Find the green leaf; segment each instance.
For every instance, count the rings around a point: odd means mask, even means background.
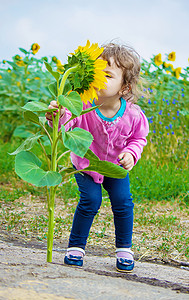
[[[100,161],[100,158],[99,160],[98,155],[97,157],[91,149],[88,149],[88,150],[85,155],[84,157],[88,159],[90,161]]]
[[[48,88],[51,94],[56,98],[58,94],[57,87],[57,82],[52,82],[54,83],[50,83],[48,86]]]
[[[44,62],[47,70],[52,74],[54,78],[58,81],[60,77],[60,73],[58,72],[53,71],[51,65],[46,62]]]
[[[17,137],[26,138],[32,135],[32,133],[28,131],[27,127],[25,125],[21,125],[17,127],[16,128],[14,131],[13,136]]]
[[[27,103],[22,107],[23,109],[35,112],[51,112],[56,110],[58,109],[48,109],[48,105],[44,103],[40,102],[29,102]]]
[[[47,121],[46,117],[39,117],[39,122],[43,127]]]
[[[83,115],[98,108],[102,105],[98,105],[98,106],[91,107],[86,109],[82,111],[80,115]]]
[[[36,97],[35,97],[28,95],[25,94],[24,97],[26,99],[29,101],[37,101],[40,100]],[[31,87],[31,84],[30,85]]]
[[[51,83],[48,85],[48,88],[51,94],[56,98],[58,94],[57,86],[57,82],[56,81]],[[67,92],[71,91],[72,89],[71,83],[70,85],[68,78],[65,83],[63,93],[64,95],[68,93]]]
[[[19,48],[19,50],[25,54],[28,54],[29,52],[22,48]]]
[[[76,171],[73,167],[67,167],[69,168],[65,168],[61,171],[67,173],[68,173],[68,174],[73,172]]]
[[[18,69],[19,68],[17,64],[13,62],[9,61],[6,61],[9,65],[13,67],[13,69]]]
[[[25,151],[29,150],[35,145],[37,141],[42,135],[38,134],[36,134],[32,136],[27,138],[14,152],[10,153],[7,154],[11,155],[15,155],[21,152],[21,151]]]
[[[93,171],[101,174],[108,177],[117,178],[125,178],[128,172],[128,171],[123,168],[120,166],[110,162],[106,161],[101,161],[89,148],[88,150],[84,157],[88,159],[90,162],[90,163],[89,167],[85,168],[84,171]]]
[[[85,154],[89,148],[93,140],[93,137],[91,133],[83,129],[79,128],[74,128],[73,130],[66,132],[64,127],[63,125],[61,126],[63,142],[65,146],[77,155],[81,157],[84,157]]]
[[[18,176],[19,176],[24,180],[39,187],[46,186],[55,186],[61,183],[62,179],[61,175],[58,172],[48,171],[47,172],[40,168],[41,166],[41,161],[32,153],[28,151],[22,151],[16,155],[15,164],[15,170]]]
[[[93,171],[101,174],[108,177],[117,178],[125,178],[128,172],[128,171],[121,167],[117,165],[107,161],[99,161],[94,163],[94,161],[92,161],[88,167],[83,170],[88,171]]]
[[[31,111],[28,111],[24,112],[24,119],[27,121],[29,121],[36,124],[40,125],[39,117],[34,113]]]
[[[60,95],[58,98],[59,103],[63,106],[67,108],[70,112],[77,116],[79,116],[81,114],[83,106],[82,103],[80,95],[76,92],[74,91],[67,95]]]
[[[68,79],[66,79],[66,80],[63,91],[63,95],[67,94],[68,92],[72,90],[72,87]]]

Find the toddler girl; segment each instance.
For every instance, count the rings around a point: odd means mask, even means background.
[[[92,134],[94,139],[90,148],[101,160],[106,160],[120,165],[127,170],[130,171],[140,158],[144,146],[147,144],[146,137],[149,131],[148,121],[144,114],[138,106],[134,104],[139,96],[138,83],[140,76],[140,63],[139,56],[133,48],[125,46],[112,43],[103,46],[104,50],[99,59],[106,60],[108,63],[106,68],[107,78],[106,88],[97,91],[98,99],[93,100],[93,106],[101,104],[100,107],[69,122],[66,126],[66,131],[70,128],[79,127],[88,131]],[[94,218],[100,207],[102,199],[101,185],[108,192],[114,217],[116,253],[116,267],[118,271],[125,272],[130,272],[134,267],[133,251],[131,250],[132,242],[133,218],[133,204],[130,191],[129,174],[123,179],[110,178],[94,172],[85,172],[75,174],[76,179],[80,193],[80,200],[75,211],[67,252],[63,262],[68,265],[82,266],[85,253],[85,248],[90,229]],[[73,164],[76,169],[83,169],[89,165],[89,161],[85,158],[80,158],[71,152],[71,159]],[[60,114],[60,125],[65,123],[70,118],[71,114],[67,109],[62,108]],[[46,116],[52,126],[52,116],[47,112]],[[52,101],[49,108],[53,108],[57,107],[56,101]],[[83,109],[91,108],[91,103],[83,104]]]

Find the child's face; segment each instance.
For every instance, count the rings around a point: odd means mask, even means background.
[[[120,98],[121,92],[123,89],[123,72],[121,68],[117,67],[113,58],[114,57],[110,57],[110,65],[107,65],[107,66],[104,71],[109,75],[105,76],[107,77],[106,88],[104,89],[98,90],[97,93],[99,100],[104,100],[107,98],[115,98],[115,100]]]

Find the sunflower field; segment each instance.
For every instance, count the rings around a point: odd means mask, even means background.
[[[144,90],[144,95],[138,100],[138,104],[142,109],[149,120],[150,130],[148,137],[148,144],[145,148],[141,159],[130,173],[131,188],[135,201],[145,206],[153,202],[160,203],[174,202],[173,207],[178,206],[179,212],[183,209],[188,212],[189,197],[188,192],[188,148],[189,126],[189,67],[181,68],[174,68],[174,62],[176,58],[176,53],[172,52],[163,56],[161,53],[155,55],[148,61],[143,59],[141,63],[141,77],[145,79]],[[14,171],[14,157],[8,154],[16,149],[22,140],[31,136],[31,132],[37,133],[39,129],[38,124],[32,124],[24,120],[22,107],[28,103],[42,102],[47,105],[54,99],[49,89],[52,77],[45,67],[45,62],[61,75],[65,71],[63,63],[56,56],[36,58],[35,54],[40,50],[40,46],[35,42],[28,51],[19,47],[19,52],[9,60],[0,62],[0,100],[1,122],[0,140],[1,148],[0,160],[1,164],[1,190],[0,215],[3,228],[7,230],[15,230],[27,236],[31,225],[31,232],[38,231],[37,236],[41,239],[45,237],[39,230],[42,223],[47,223],[46,217],[39,217],[35,221],[31,219],[26,225],[19,223],[23,216],[12,211],[10,207],[21,207],[15,201],[29,195],[42,196],[43,188],[34,190],[32,184],[23,184]],[[66,195],[64,206],[69,202],[69,198],[79,198],[73,177],[67,183],[67,187],[63,184],[60,188]],[[188,244],[189,237],[185,236],[186,228],[184,227],[178,238],[183,234],[184,243]],[[56,225],[55,234],[60,228],[60,222],[64,226],[58,215],[55,221]],[[185,248],[181,254],[189,257],[189,247]],[[165,241],[161,241],[160,250],[169,252],[164,247]],[[104,235],[108,221],[101,231]],[[143,226],[145,222],[143,218],[138,225]],[[141,218],[137,215],[138,221]],[[67,224],[72,221],[67,220]]]
[[[188,138],[189,116],[188,110],[189,104],[189,86],[188,82],[189,70],[189,66],[183,69],[179,68],[174,69],[173,64],[176,59],[176,53],[173,52],[167,55],[163,62],[161,53],[155,56],[149,61],[142,60],[141,76],[146,80],[147,86],[144,90],[144,95],[137,102],[148,118],[150,126],[150,133],[148,137],[148,145],[145,149],[145,154],[146,158],[156,162],[157,166],[166,164],[170,162],[181,165],[187,164],[188,154]],[[40,59],[34,57],[41,47],[38,44],[34,43],[29,51],[19,47],[20,54],[17,54],[9,61],[2,60],[0,71],[0,96],[1,128],[0,137],[3,142],[8,142],[17,137],[22,138],[29,137],[31,130],[31,123],[24,124],[23,119],[23,111],[21,108],[28,102],[36,102],[40,101],[48,105],[53,98],[48,87],[53,77],[45,68],[44,62],[48,62],[52,67],[62,75],[64,71],[64,67],[60,60],[55,56],[49,58],[44,56]]]

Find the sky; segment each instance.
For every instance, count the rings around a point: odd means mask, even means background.
[[[0,62],[4,59],[8,59],[17,54],[21,55],[19,47],[29,50],[33,43],[38,43],[40,46],[40,51],[35,55],[39,58],[43,56],[51,57],[55,55],[64,63],[66,63],[67,55],[75,50],[80,45],[84,46],[88,38],[92,42],[100,45],[113,41],[130,45],[139,53],[141,57],[149,61],[152,56],[161,53],[164,60],[165,55],[175,50],[176,54],[176,60],[173,67],[185,67],[188,65],[189,51],[189,38],[188,34],[189,24],[189,0],[183,0],[103,0],[31,0],[0,0]]]

